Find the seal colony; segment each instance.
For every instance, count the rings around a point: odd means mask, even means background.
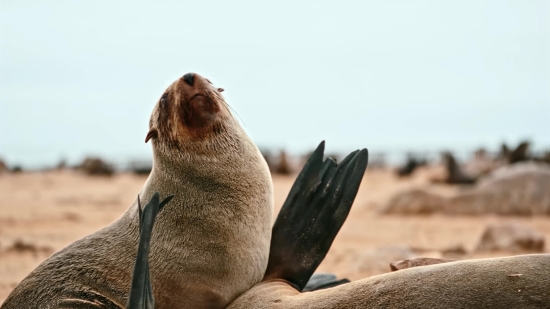
[[[268,263],[273,205],[273,198],[271,177],[265,160],[231,113],[221,94],[221,88],[215,88],[210,81],[195,73],[188,73],[168,87],[155,106],[150,119],[146,142],[151,140],[153,148],[153,169],[139,195],[141,200],[150,200],[157,191],[163,196],[174,195],[169,207],[158,215],[155,232],[151,236],[150,259],[150,277],[155,295],[157,308],[223,308],[231,301],[262,280]],[[123,308],[127,302],[139,235],[138,205],[136,200],[118,220],[106,227],[77,241],[48,258],[26,277],[9,295],[1,308],[81,308],[85,307],[112,308]]]

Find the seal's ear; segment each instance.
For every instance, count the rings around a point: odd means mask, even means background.
[[[160,195],[157,191],[142,211],[139,195],[138,196],[138,211],[140,231],[140,235],[138,249],[129,297],[127,305],[127,309],[154,309],[154,298],[150,278],[148,257],[150,246],[152,231],[156,217],[163,206],[167,204],[173,197],[173,195],[166,198],[161,202]]]
[[[280,279],[285,280],[300,291],[304,288],[310,278],[326,255],[333,241],[348,215],[353,202],[355,198],[368,163],[368,153],[366,149],[354,151],[343,160],[339,165],[329,157],[323,162],[324,142],[322,142],[307,161],[297,178],[286,200],[281,209],[273,227],[268,267],[264,276],[264,280]]]
[[[154,128],[151,128],[148,132],[145,139],[145,143],[146,143],[152,138],[157,138],[158,136],[158,130]]]

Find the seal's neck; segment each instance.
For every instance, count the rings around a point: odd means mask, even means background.
[[[162,197],[169,195],[176,195],[173,205],[180,197],[190,198],[205,194],[210,195],[214,193],[221,195],[227,193],[251,189],[246,186],[246,182],[252,182],[254,187],[271,181],[268,169],[263,158],[254,144],[244,134],[239,137],[233,139],[231,145],[220,149],[210,149],[210,154],[202,153],[191,153],[191,149],[182,149],[181,153],[167,153],[161,149],[153,146],[153,169],[140,195],[141,200],[149,200],[156,191],[160,192]]]

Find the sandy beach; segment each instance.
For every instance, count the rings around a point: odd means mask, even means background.
[[[90,177],[75,171],[56,171],[0,175],[0,265],[0,302],[2,302],[16,285],[47,257],[76,240],[101,228],[117,219],[129,206],[145,182],[146,177],[127,173],[117,174],[112,177]],[[351,212],[325,260],[317,272],[329,272],[354,280],[390,271],[389,262],[406,257],[407,248],[413,248],[418,255],[440,257],[440,250],[454,246],[463,246],[469,253],[457,257],[463,259],[490,256],[500,256],[517,254],[513,252],[501,252],[478,254],[470,252],[476,245],[486,224],[494,222],[515,221],[529,226],[543,233],[546,239],[550,239],[550,217],[451,216],[443,215],[417,216],[394,216],[378,214],[378,210],[398,191],[414,188],[422,188],[444,195],[453,195],[459,188],[449,186],[429,184],[427,175],[434,169],[424,168],[418,170],[411,178],[400,179],[390,170],[379,169],[367,170]],[[295,175],[285,176],[273,175],[275,193],[275,213],[277,213],[295,179]]]

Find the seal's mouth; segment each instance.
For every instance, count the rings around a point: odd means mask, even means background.
[[[180,117],[185,127],[192,130],[194,129],[205,128],[214,122],[218,115],[220,110],[219,102],[207,91],[202,91],[191,96],[180,106]]]
[[[193,101],[194,99],[202,97],[203,99],[207,97],[206,96],[202,94],[198,93],[194,95],[189,99],[189,102]]]

